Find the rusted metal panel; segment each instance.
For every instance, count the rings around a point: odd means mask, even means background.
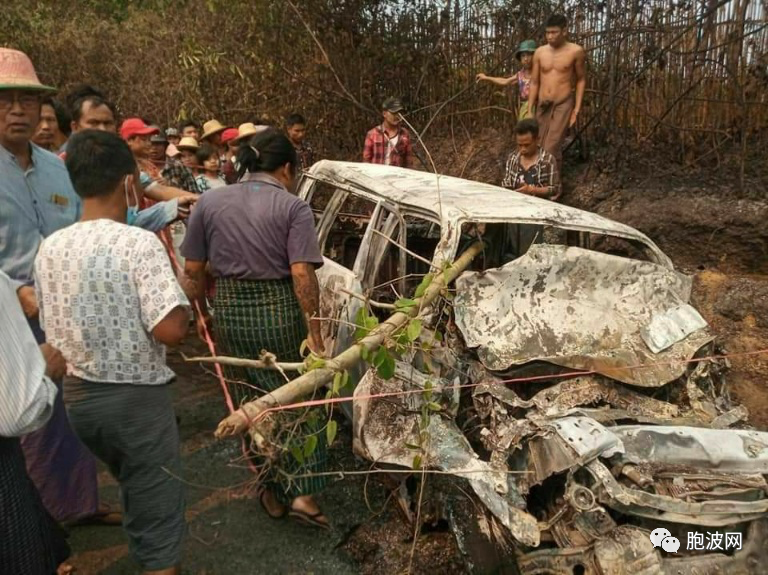
[[[540,244],[534,246],[523,256],[500,268],[478,272],[466,272],[456,280],[457,295],[454,304],[456,322],[469,348],[476,349],[481,362],[491,371],[504,371],[513,366],[539,360],[578,370],[593,371],[622,382],[645,387],[658,387],[680,377],[687,367],[685,362],[713,338],[707,329],[699,329],[660,353],[653,353],[643,340],[642,331],[656,315],[685,304],[690,294],[690,279],[656,264],[603,254],[579,248]]]

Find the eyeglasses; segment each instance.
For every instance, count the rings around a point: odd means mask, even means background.
[[[14,102],[18,102],[21,107],[26,110],[31,110],[40,106],[40,99],[38,93],[20,92],[12,90],[0,90],[0,110],[5,111],[13,107]]]

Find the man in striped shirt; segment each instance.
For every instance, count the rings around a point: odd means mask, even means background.
[[[502,181],[502,186],[526,194],[549,199],[554,201],[559,198],[561,191],[560,178],[556,160],[553,155],[542,148],[538,143],[539,127],[535,119],[523,119],[514,128],[517,148],[507,159],[505,175]]]
[[[47,575],[58,570],[62,573],[71,571],[71,566],[62,563],[69,555],[69,548],[59,527],[46,511],[39,494],[27,473],[19,438],[42,427],[52,415],[57,389],[51,378],[62,378],[66,370],[66,363],[60,352],[49,344],[38,345],[30,330],[16,294],[16,285],[6,274],[0,271],[0,510],[0,573],[18,573]]]

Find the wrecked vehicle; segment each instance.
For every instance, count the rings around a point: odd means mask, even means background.
[[[731,402],[725,377],[727,365],[705,320],[690,304],[691,282],[647,236],[627,226],[590,213],[482,183],[380,165],[320,161],[302,176],[298,194],[312,206],[325,263],[318,271],[326,348],[335,355],[353,344],[361,308],[385,317],[399,299],[413,293],[426,274],[442,269],[473,242],[482,240],[486,247],[438,303],[422,311],[424,322],[418,344],[398,359],[393,377],[382,379],[373,368],[350,373],[357,401],[345,405],[354,425],[354,452],[382,466],[441,470],[434,483],[460,478],[461,487],[433,490],[433,520],[444,519],[455,534],[470,571],[478,573],[585,574],[632,573],[637,575],[668,574],[758,573],[766,563],[768,526],[768,434],[749,429],[746,409]],[[398,492],[405,515],[416,506],[413,485],[402,484]],[[651,542],[651,533],[662,528],[679,543],[679,551]]]

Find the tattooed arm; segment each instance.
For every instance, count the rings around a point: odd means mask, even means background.
[[[313,352],[321,355],[324,351],[324,347],[321,334],[321,327],[319,317],[319,286],[314,265],[310,263],[299,262],[291,265],[291,272],[294,290],[307,324],[309,334],[308,345]]]
[[[205,334],[206,330],[210,333],[211,325],[211,317],[208,312],[205,295],[206,291],[206,262],[186,259],[183,275],[180,280],[183,289],[195,311],[196,315],[197,332],[201,340],[206,341]]]

